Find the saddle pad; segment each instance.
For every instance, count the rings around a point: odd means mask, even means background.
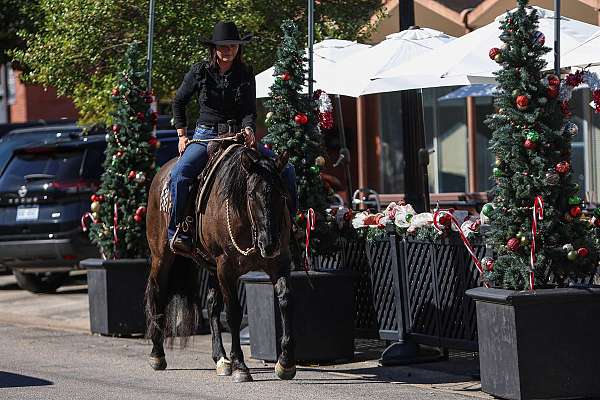
[[[161,212],[170,215],[172,204],[170,190],[170,179],[165,179],[160,195],[160,200],[159,207]]]

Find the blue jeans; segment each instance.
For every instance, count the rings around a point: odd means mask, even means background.
[[[170,190],[173,207],[169,223],[168,232],[168,238],[171,240],[176,230],[176,225],[184,220],[185,216],[185,208],[187,204],[192,184],[207,164],[208,158],[207,149],[208,143],[193,143],[188,146],[183,154],[174,166],[171,172]],[[290,204],[288,204],[293,219],[297,209],[297,195],[295,171],[292,165],[288,164],[284,171],[283,176],[288,188],[290,195]],[[194,133],[193,139],[211,139],[217,136],[216,132],[212,130],[197,127]],[[265,156],[275,158],[275,154],[270,150],[259,144],[258,147],[260,153]]]

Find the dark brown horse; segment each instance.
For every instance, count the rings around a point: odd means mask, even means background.
[[[291,220],[287,205],[288,194],[280,175],[287,162],[287,155],[273,160],[261,156],[254,150],[238,145],[223,158],[217,169],[207,202],[202,225],[195,240],[209,260],[207,265],[211,273],[207,306],[213,344],[212,357],[216,365],[217,375],[233,375],[237,382],[252,380],[241,350],[239,332],[243,313],[237,297],[238,278],[249,271],[262,270],[269,275],[277,294],[282,320],[281,354],[275,368],[277,375],[282,379],[292,379],[295,375],[294,341],[291,334],[291,316],[290,291],[288,282],[290,267],[289,241]],[[198,265],[187,258],[174,255],[169,248],[167,237],[169,198],[167,189],[171,169],[175,159],[163,166],[152,182],[147,209],[147,235],[152,257],[152,265],[146,291],[147,334],[154,344],[150,356],[150,364],[156,370],[163,370],[167,366],[163,345],[165,338],[186,337],[193,333],[201,314],[199,294]],[[228,360],[222,342],[219,318],[225,303],[227,312],[227,320],[232,336],[231,354]]]

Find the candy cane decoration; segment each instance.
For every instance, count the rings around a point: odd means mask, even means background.
[[[464,234],[460,228],[460,224],[451,212],[447,210],[438,210],[434,212],[433,220],[434,226],[437,230],[441,231],[444,229],[440,227],[439,218],[441,213],[444,213],[449,216],[451,223],[455,225],[457,229],[462,241],[466,248],[476,267],[483,278],[483,268],[480,261],[477,257],[475,253],[474,249],[472,245],[468,239]],[[484,287],[489,287],[488,283],[484,282]]]
[[[534,200],[533,213],[531,233],[532,233],[532,237],[530,257],[530,289],[534,291],[534,275],[536,259],[536,240],[538,229],[538,220],[543,220],[543,201],[542,197],[538,195]]]
[[[309,267],[310,261],[310,232],[315,230],[315,213],[313,209],[309,208],[307,212],[306,221],[306,231],[305,252],[304,267],[307,272]]]
[[[115,248],[115,258],[117,258],[117,246],[119,241],[118,236],[118,227],[117,229],[118,223],[118,205],[115,201],[114,205],[113,224],[113,241]]]
[[[81,218],[81,225],[83,232],[87,232],[89,228],[88,227],[86,223],[87,218],[88,219],[91,219],[92,223],[94,223],[94,224],[98,222],[99,221],[95,220],[90,212],[86,212]]]

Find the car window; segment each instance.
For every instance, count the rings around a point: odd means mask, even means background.
[[[87,149],[86,153],[82,178],[92,180],[100,180],[101,176],[104,171],[103,165],[105,157],[104,148],[97,148],[91,147]]]
[[[25,183],[25,176],[32,174],[45,174],[53,176],[51,179],[57,181],[68,181],[79,178],[83,155],[83,149],[75,149],[44,153],[19,153],[15,154],[8,164],[0,180],[0,190],[11,190]]]

